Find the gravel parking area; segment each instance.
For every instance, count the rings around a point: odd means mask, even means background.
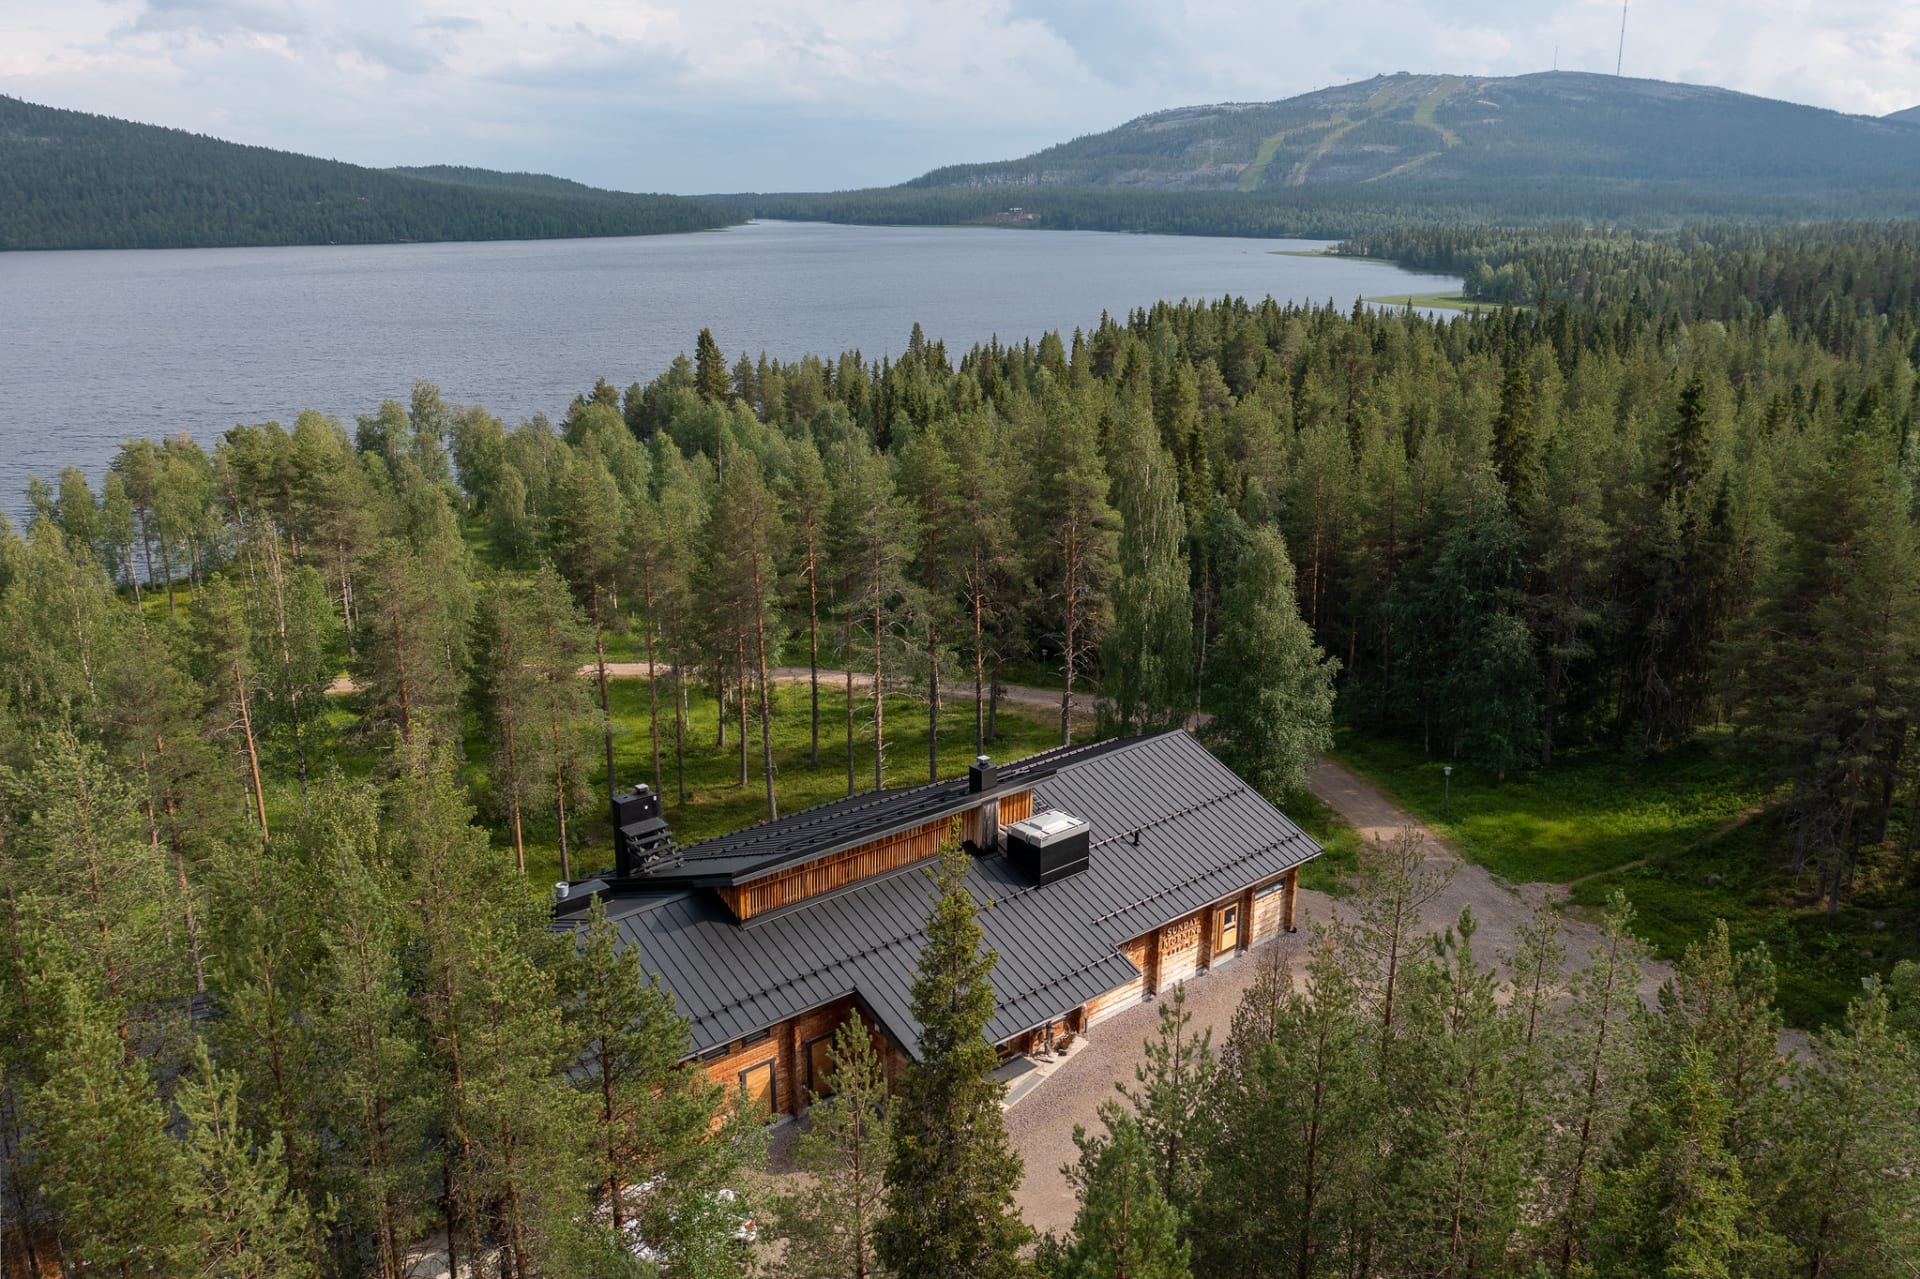
[[[1071,1135],[1076,1124],[1096,1129],[1098,1106],[1116,1096],[1116,1084],[1134,1082],[1136,1069],[1144,1060],[1144,1043],[1157,1032],[1162,996],[1126,1009],[1090,1029],[1084,1047],[1005,1113],[1012,1145],[1025,1161],[1025,1178],[1016,1198],[1028,1223],[1039,1231],[1064,1232],[1071,1226],[1076,1208],[1075,1195],[1061,1170],[1078,1159]],[[1228,964],[1186,982],[1186,1007],[1192,1015],[1191,1030],[1211,1029],[1216,1048],[1224,1041],[1243,991],[1271,956],[1298,951],[1308,939],[1307,922],[1321,896],[1303,890],[1300,895],[1300,932],[1281,935],[1240,956]]]

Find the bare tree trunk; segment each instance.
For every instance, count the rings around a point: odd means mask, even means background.
[[[609,690],[604,639],[605,630],[603,620],[602,590],[596,585],[593,596],[597,676],[603,720],[602,724],[608,801],[612,801],[616,793],[616,787]]]
[[[768,819],[773,821],[778,815],[773,758],[770,741],[770,718],[769,689],[765,625],[765,597],[763,593],[760,560],[757,551],[752,555],[752,580],[754,593],[758,667],[760,730]]]
[[[810,765],[816,769],[819,765],[820,718],[817,561],[814,536],[810,528],[805,547],[809,603],[809,660],[811,708],[811,730]]]
[[[240,713],[247,749],[253,788],[257,806],[257,812],[263,843],[269,842],[270,836],[257,748],[251,724],[250,708],[242,673],[237,661],[233,664],[232,672],[235,679]]]

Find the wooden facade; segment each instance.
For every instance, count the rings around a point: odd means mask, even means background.
[[[719,887],[718,894],[737,918],[743,921],[770,910],[846,886],[855,882],[935,855],[954,820],[945,817],[812,862],[741,884]]]
[[[773,1026],[768,1034],[730,1043],[723,1053],[702,1058],[698,1064],[709,1080],[730,1090],[745,1086],[750,1106],[764,1101],[768,1121],[803,1113],[813,1094],[830,1086],[824,1077],[831,1064],[825,1047],[851,1014],[858,1012],[858,1004],[849,996]],[[903,1052],[862,1012],[858,1013],[875,1040],[889,1084],[897,1080],[906,1062]]]
[[[950,830],[958,824],[962,838],[982,846],[980,822],[997,805],[997,822],[1002,827],[1032,815],[1033,801],[1031,789],[1003,796],[957,816],[937,819],[805,864],[736,885],[720,886],[716,891],[735,917],[743,922],[764,913],[933,856]]]

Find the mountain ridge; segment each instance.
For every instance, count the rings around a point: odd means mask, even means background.
[[[1890,132],[1886,119],[1846,114],[1716,87],[1573,72],[1550,72],[1508,77],[1385,75],[1268,102],[1191,105],[1148,113],[1102,133],[1088,134],[1013,160],[942,166],[900,185],[907,188],[980,185],[1139,186],[1151,189],[1261,190],[1326,183],[1456,179],[1476,177],[1492,161],[1524,158],[1546,172],[1582,169],[1578,175],[1654,181],[1698,175],[1702,160],[1724,172],[1730,160],[1793,178],[1827,177],[1865,159],[1863,152],[1907,137]],[[1661,147],[1643,146],[1655,128],[1667,134]],[[1704,154],[1715,148],[1738,148],[1732,156]]]
[[[182,130],[43,106],[0,94],[0,250],[215,247],[620,236],[710,229],[740,220],[727,209],[682,197],[606,191],[546,175],[512,174],[455,166],[379,169],[226,141]]]

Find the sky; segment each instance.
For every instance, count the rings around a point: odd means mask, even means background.
[[[447,163],[548,172],[614,188],[684,193],[834,189],[893,184],[941,164],[1010,158],[1159,109],[1205,102],[1268,100],[1392,71],[1503,75],[1551,69],[1613,71],[1622,13],[1613,0],[898,0],[99,0],[0,0],[0,93],[229,139],[372,165]],[[1629,0],[1623,69],[1630,75],[1707,84],[1875,116],[1920,103],[1920,2],[1896,0]]]

